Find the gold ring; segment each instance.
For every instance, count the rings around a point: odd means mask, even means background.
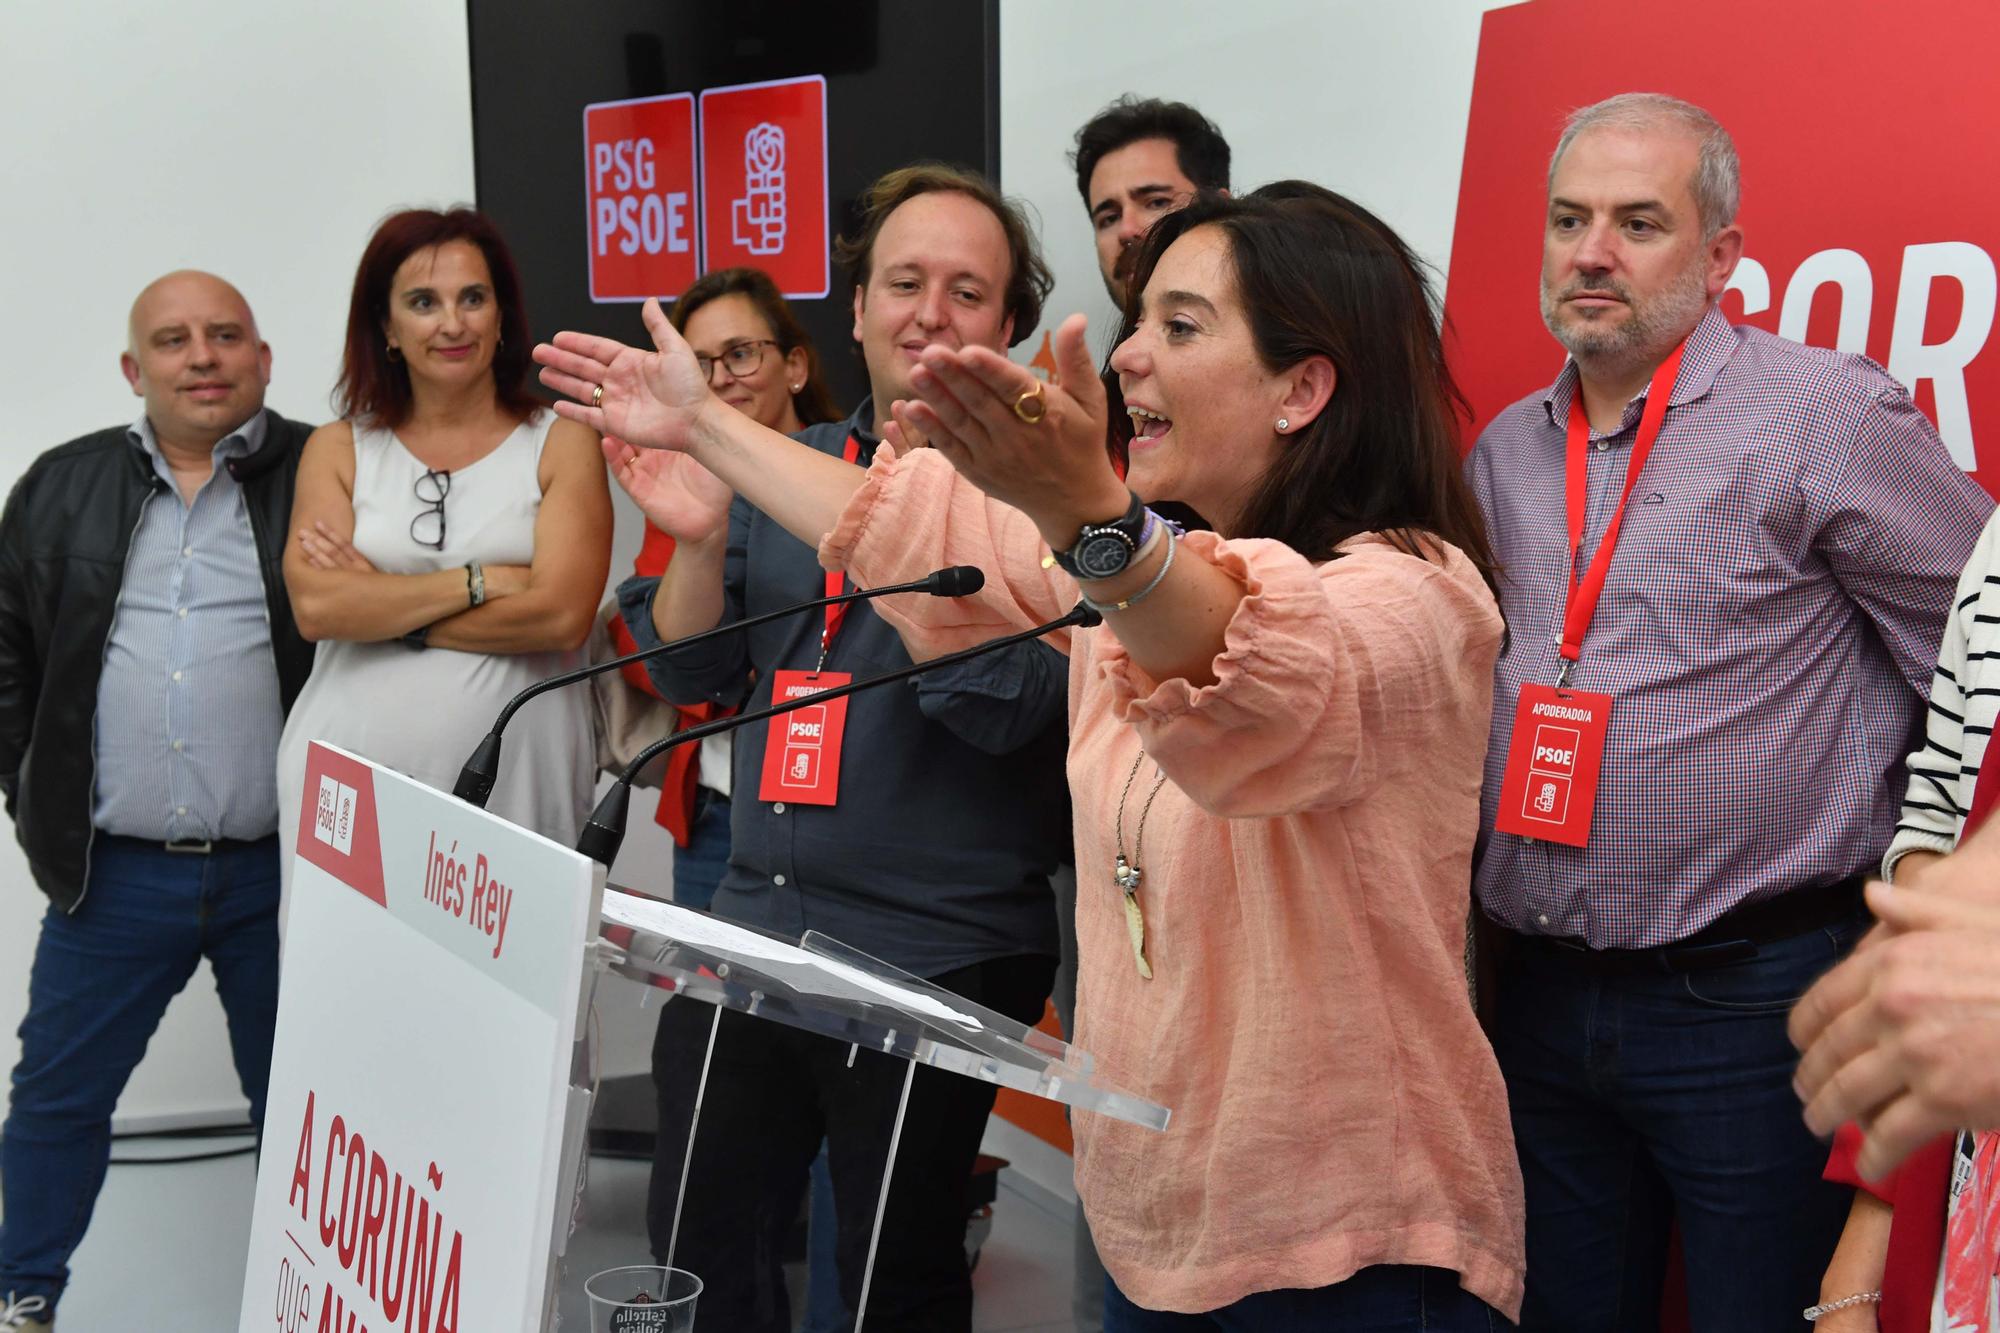
[[[603,384],[594,386],[592,400],[592,404],[594,408],[601,408],[603,400]]]
[[[1022,392],[1013,402],[1012,410],[1025,423],[1036,424],[1042,421],[1047,413],[1044,382],[1038,379],[1031,388]]]

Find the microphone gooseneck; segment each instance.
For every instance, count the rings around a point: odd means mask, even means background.
[[[502,708],[491,728],[465,762],[452,791],[456,797],[484,809],[497,778],[504,729],[520,707],[537,696],[649,658],[695,646],[729,634],[742,632],[801,612],[907,592],[921,592],[944,597],[968,596],[984,586],[984,574],[972,566],[953,566],[937,570],[924,579],[872,589],[861,589],[811,600],[739,620],[709,630],[553,676],[525,687]]]
[[[964,650],[775,704],[766,708],[716,720],[673,733],[642,749],[620,774],[593,811],[575,849],[608,868],[614,860],[624,837],[631,783],[655,758],[671,748],[881,685],[908,679],[930,670],[953,665],[1068,628],[1087,628],[1102,624],[1102,614],[1080,601],[1071,611],[1056,620]]]

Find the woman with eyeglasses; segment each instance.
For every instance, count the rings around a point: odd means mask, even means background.
[[[772,278],[760,270],[742,267],[709,272],[691,285],[673,306],[668,318],[694,351],[697,366],[718,397],[760,425],[787,435],[846,415],[834,404],[809,337]],[[656,820],[674,836],[673,897],[677,903],[707,910],[729,865],[732,742],[726,734],[669,753]],[[802,1333],[834,1333],[848,1318],[839,1291],[834,1249],[835,1219],[829,1170],[823,1148],[812,1170],[807,1306]],[[635,581],[666,575],[678,540],[697,540],[727,522],[731,491],[703,472],[689,494],[700,501],[671,514],[669,532],[649,519],[634,570]],[[662,1141],[656,1147],[655,1194],[677,1186],[681,1146]],[[661,1097],[674,1096],[679,1068],[656,1042],[653,1072]],[[679,709],[687,726],[709,719],[722,711],[711,704]],[[658,694],[643,665],[624,668],[626,680],[648,693]],[[613,642],[622,654],[639,645],[622,621],[613,621]],[[629,470],[619,481],[629,491],[652,480]],[[644,600],[635,603],[634,614],[651,617]],[[633,499],[645,510],[649,496],[634,494]]]
[[[550,412],[528,389],[530,339],[517,268],[494,224],[472,209],[399,211],[382,222],[364,250],[353,285],[336,403],[341,419],[314,432],[303,453],[283,572],[302,634],[319,643],[313,672],[289,718],[278,755],[281,810],[287,840],[296,836],[307,745],[328,740],[446,791],[498,710],[524,685],[578,663],[608,571],[612,514],[596,433]],[[589,697],[573,689],[539,700],[514,720],[489,810],[561,842],[572,843],[587,815],[596,775]]]
[[[710,272],[691,285],[674,306],[669,318],[695,351],[698,365],[719,398],[759,424],[787,435],[842,416],[826,387],[813,344],[773,280],[760,270],[740,267]],[[706,910],[727,867],[730,842],[730,739],[725,735],[670,752],[656,820],[674,836],[673,894],[676,902]],[[667,571],[677,542],[700,532],[706,517],[726,521],[731,493],[717,481],[706,492],[707,505],[668,531],[648,520],[633,576],[658,579]],[[638,646],[621,619],[612,621],[613,645],[623,654]],[[624,668],[624,676],[634,687],[658,696],[643,665]],[[704,705],[680,710],[687,725],[707,720],[720,710]]]

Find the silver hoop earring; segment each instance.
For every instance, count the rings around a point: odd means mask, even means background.
[[[1280,432],[1286,432],[1289,428],[1289,421],[1285,418],[1279,418],[1276,422],[1276,429]]]

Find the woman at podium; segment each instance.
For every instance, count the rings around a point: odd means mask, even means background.
[[[1521,1185],[1498,1066],[1473,1014],[1464,967],[1471,864],[1495,659],[1503,637],[1488,543],[1459,469],[1451,386],[1424,271],[1402,240],[1365,210],[1319,187],[1291,183],[1260,198],[1203,198],[1156,223],[1142,246],[1119,339],[1100,384],[1075,315],[1056,333],[1060,388],[984,349],[924,348],[890,442],[866,474],[711,407],[690,353],[651,307],[652,354],[572,333],[535,352],[550,386],[579,400],[557,409],[627,443],[618,467],[655,469],[658,449],[686,451],[865,587],[964,562],[988,573],[977,597],[884,602],[913,649],[939,654],[1060,617],[1081,595],[1105,620],[1057,641],[1069,652],[1080,962],[1077,1038],[1105,1079],[1173,1109],[1166,1133],[1077,1112],[1077,1183],[1109,1276],[1105,1329],[1486,1329],[1518,1315],[1524,1271]],[[1129,473],[1121,482],[1105,449],[1109,420],[1129,421]],[[1206,520],[1185,534],[1149,508],[1171,500]]]
[[[318,643],[314,669],[288,721],[279,750],[280,809],[287,856],[297,831],[306,748],[315,739],[332,742],[445,790],[500,708],[523,686],[578,664],[608,570],[612,515],[596,433],[549,412],[530,391],[528,323],[515,264],[494,224],[471,209],[404,211],[383,220],[364,251],[353,285],[337,399],[342,419],[313,432],[302,457],[283,571],[302,634]],[[508,756],[487,809],[560,842],[573,842],[587,814],[596,773],[588,692],[570,689],[535,701],[508,730]]]

